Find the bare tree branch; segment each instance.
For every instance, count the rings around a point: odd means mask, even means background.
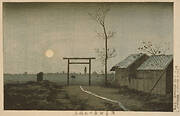
[[[105,57],[106,57],[105,50],[106,49],[95,49],[96,52],[99,60],[100,60],[103,65],[104,65]],[[108,47],[108,53],[107,51],[108,55],[108,59],[106,60],[108,60],[116,56],[117,56],[116,50],[113,48],[109,49]]]
[[[170,49],[168,47],[164,48],[160,45],[156,46],[158,45],[154,45],[150,42],[142,42],[142,45],[137,49],[140,51],[146,53],[150,55],[159,55],[164,54]]]
[[[104,34],[105,33],[97,32],[96,31],[97,37],[97,38],[101,39],[105,39],[106,38]],[[107,34],[107,39],[113,38],[115,33],[116,32],[110,31],[108,31]]]
[[[110,39],[110,38],[114,37],[115,32],[109,31],[107,33],[107,38]]]
[[[101,25],[101,27],[105,26],[105,18],[107,14],[110,10],[110,8],[105,4],[104,4],[99,7],[101,8],[99,8],[94,12],[96,13],[88,13],[90,17],[94,20],[99,24]]]

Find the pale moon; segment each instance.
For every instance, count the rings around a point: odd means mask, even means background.
[[[45,52],[45,56],[49,58],[53,57],[54,53],[51,49],[49,49]]]

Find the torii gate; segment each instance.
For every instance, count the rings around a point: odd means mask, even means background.
[[[87,57],[89,58],[85,57],[87,58],[83,57],[85,58],[73,57],[68,57],[70,58],[65,57],[62,59],[68,60],[67,71],[67,85],[69,85],[69,74],[70,64],[89,64],[89,87],[91,84],[91,60],[96,58],[92,57]],[[69,60],[88,60],[88,63],[87,61],[85,62],[72,62]]]

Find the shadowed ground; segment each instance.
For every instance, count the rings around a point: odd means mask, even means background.
[[[7,110],[102,110],[119,111],[123,110],[118,106],[118,104],[111,103],[95,97],[81,91],[79,87],[80,86],[68,86],[70,87],[58,85],[55,83],[49,81],[37,82],[30,81],[30,82],[19,84],[6,84],[4,90],[4,99],[5,97],[4,104],[4,109]],[[120,101],[124,106],[130,110],[135,111],[172,111],[172,105],[170,96],[164,96],[150,95],[134,91],[131,91],[125,88],[118,89],[116,88],[108,88],[97,86],[82,86],[87,90],[93,92],[104,97],[110,98],[111,99]]]

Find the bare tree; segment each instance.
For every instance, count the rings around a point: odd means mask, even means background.
[[[102,29],[102,32],[97,32],[97,34],[98,38],[106,40],[104,42],[104,48],[102,50],[98,49],[96,49],[96,53],[97,52],[99,57],[104,64],[105,68],[104,66],[105,70],[104,68],[105,76],[105,85],[107,85],[107,63],[108,59],[114,57],[115,55],[115,49],[112,49],[112,51],[109,47],[108,49],[108,39],[112,38],[113,37],[115,33],[112,31],[107,31],[107,29],[105,21],[107,15],[110,10],[110,8],[111,7],[107,6],[107,4],[102,4],[104,5],[100,6],[101,7],[97,9],[95,13],[89,13],[90,17],[97,22]]]
[[[150,55],[158,55],[165,54],[169,49],[169,47],[167,47],[163,48],[161,43],[161,45],[153,45],[152,42],[148,41],[148,42],[143,41],[142,44],[138,49],[140,51],[144,53],[146,53]]]

